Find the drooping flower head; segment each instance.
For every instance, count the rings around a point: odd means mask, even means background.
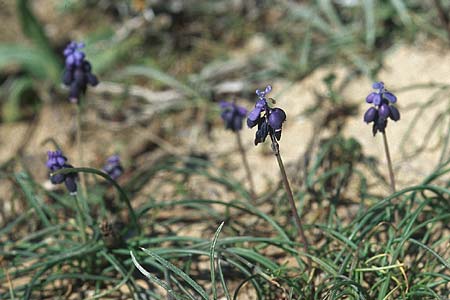
[[[282,139],[281,138],[282,123],[286,120],[286,114],[282,109],[278,108],[271,108],[268,103],[266,95],[271,92],[272,88],[269,84],[264,90],[256,90],[256,92],[258,99],[253,110],[249,114],[247,118],[247,124],[249,128],[253,128],[254,126],[258,125],[258,129],[255,136],[255,146],[259,143],[264,142],[268,135],[272,135],[278,140]]]
[[[397,108],[393,104],[397,102],[397,97],[389,91],[385,89],[383,82],[376,82],[371,86],[378,91],[369,94],[366,98],[366,102],[374,105],[368,109],[364,115],[364,120],[367,124],[373,122],[373,126],[372,130],[374,137],[378,131],[384,133],[385,129],[387,125],[388,117],[394,121],[400,120],[400,114]]]
[[[239,106],[233,102],[229,102],[221,101],[220,104],[221,110],[222,108],[221,116],[225,124],[225,128],[230,130],[236,132],[242,129],[243,125],[243,121],[247,114],[247,110],[243,107]]]
[[[46,165],[50,172],[51,173],[55,172],[61,169],[69,168],[73,168],[73,166],[67,163],[67,158],[63,155],[61,149],[56,151],[48,151],[48,159]],[[77,190],[76,180],[77,180],[77,173],[69,173],[65,174],[50,175],[50,181],[54,184],[60,184],[64,182],[66,187],[71,194],[75,194]]]
[[[113,155],[107,159],[107,161],[103,168],[103,169],[111,178],[115,180],[120,177],[123,173],[123,168],[120,161],[120,157],[117,155]]]
[[[85,47],[83,43],[70,42],[67,46],[64,51],[65,61],[65,68],[63,76],[63,83],[70,88],[70,93],[69,98],[71,102],[77,103],[81,95],[85,94],[87,89],[87,85],[95,86],[98,84],[98,80],[96,76],[92,72],[92,68],[90,63],[85,57],[85,53],[80,50]]]

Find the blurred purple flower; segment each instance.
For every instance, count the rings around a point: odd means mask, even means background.
[[[119,178],[123,173],[123,168],[120,161],[120,157],[117,155],[113,155],[107,159],[107,161],[103,168],[103,169],[111,178],[115,180]]]
[[[221,100],[220,104],[221,110],[222,108],[221,116],[225,124],[225,128],[230,130],[234,132],[236,132],[242,129],[243,125],[242,126],[243,121],[247,114],[247,110],[243,107],[239,106],[234,103],[226,102]]]
[[[396,107],[391,104],[398,102],[397,101],[397,97],[392,93],[385,89],[383,82],[375,82],[372,86],[372,88],[378,90],[378,91],[370,93],[366,98],[366,102],[374,105],[367,110],[363,118],[366,123],[373,123],[372,131],[374,136],[378,131],[384,133],[387,123],[388,117],[394,121],[400,120],[400,113]]]
[[[259,143],[264,142],[269,134],[274,136],[278,140],[282,139],[281,138],[282,123],[286,120],[286,114],[282,109],[278,108],[273,108],[269,107],[267,100],[266,95],[271,92],[272,88],[269,84],[264,91],[257,89],[256,92],[258,99],[254,109],[250,112],[247,118],[247,124],[249,128],[252,128],[258,124],[258,128],[255,137],[255,146]]]
[[[62,153],[62,151],[59,150],[55,151],[48,151],[48,159],[46,165],[50,172],[50,181],[54,184],[60,184],[64,182],[66,187],[71,194],[76,194],[77,188],[76,182],[77,178],[77,174],[75,173],[59,174],[55,175],[51,175],[51,173],[55,172],[61,169],[69,168],[73,168],[73,166],[67,163],[67,159]]]
[[[81,95],[85,93],[87,89],[87,85],[95,86],[98,84],[98,80],[96,76],[92,72],[92,68],[90,62],[85,59],[85,53],[80,50],[85,47],[83,43],[70,42],[64,51],[65,61],[65,69],[63,75],[63,83],[70,88],[70,93],[69,98],[71,102],[77,103]]]

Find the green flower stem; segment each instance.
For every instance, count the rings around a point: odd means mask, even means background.
[[[76,146],[78,153],[78,162],[79,166],[84,166],[83,154],[82,139],[82,108],[81,99],[79,99],[79,101],[76,105],[77,109],[76,114]],[[82,172],[80,175],[79,173],[80,179],[80,188],[82,195],[84,199],[87,199],[86,178]]]
[[[84,211],[82,208],[80,196],[79,197],[78,192],[75,196],[75,200],[77,211],[77,216],[79,228],[81,234],[82,242],[85,243],[86,243],[87,239],[86,234],[86,227],[84,219]]]
[[[253,179],[251,171],[249,165],[245,149],[244,149],[240,132],[236,130],[236,136],[237,142],[242,159],[243,163],[246,173],[250,188],[250,192],[253,199],[257,198],[256,197],[255,188]]]
[[[292,214],[294,218],[296,226],[302,242],[305,253],[309,253],[309,244],[303,229],[302,223],[299,216],[295,203],[290,185],[287,176],[282,159],[280,153],[279,149],[279,145],[274,136],[270,135],[272,142],[272,148],[273,152],[277,159],[278,164],[281,172],[283,184],[287,194]],[[308,267],[311,277],[312,271],[312,262],[311,258],[307,255]]]
[[[387,138],[386,133],[382,133],[383,137],[385,151],[387,160],[389,173],[391,189],[392,189],[392,193],[395,193],[396,191],[395,179],[393,169],[390,153]]]
[[[386,157],[387,159],[388,168],[389,172],[390,182],[392,193],[396,193],[396,189],[395,180],[392,163],[389,149],[387,137],[385,132],[382,133],[384,145]],[[398,225],[400,221],[400,217],[397,210],[394,205],[394,223]]]

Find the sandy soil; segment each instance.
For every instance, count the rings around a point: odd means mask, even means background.
[[[426,109],[426,113],[419,118],[417,125],[414,117],[417,111],[416,107],[428,101],[438,88],[424,88],[403,92],[395,92],[398,97],[398,106],[401,112],[401,120],[397,122],[389,122],[387,134],[389,139],[391,153],[399,188],[420,183],[438,164],[442,147],[435,147],[448,127],[449,92],[444,93],[437,104]],[[307,147],[306,143],[312,135],[313,121],[302,116],[302,112],[314,103],[315,92],[326,92],[322,79],[331,72],[336,73],[338,82],[342,80],[348,72],[344,67],[337,66],[319,69],[302,81],[291,84],[287,82],[275,82],[272,96],[277,99],[277,105],[287,111],[288,117],[283,129],[283,134],[280,145],[286,164],[295,164]],[[387,88],[394,91],[410,86],[432,83],[449,83],[450,73],[450,52],[445,52],[436,48],[422,48],[415,46],[400,45],[387,56],[384,68],[379,75],[378,80],[385,82]],[[381,164],[386,165],[382,135],[373,137],[371,133],[371,127],[363,122],[362,117],[369,105],[365,104],[365,98],[371,91],[371,82],[363,77],[350,82],[343,91],[344,100],[350,103],[359,104],[359,114],[349,119],[343,134],[347,137],[354,137],[360,142],[366,155],[372,155],[378,158]],[[276,162],[271,155],[264,155],[269,145],[253,147],[254,130],[243,130],[243,139],[248,149],[250,164],[253,168],[257,168],[260,175],[255,178],[260,188],[264,188],[264,184],[278,176]],[[436,130],[422,152],[410,158],[412,145],[415,147],[424,141],[433,122],[439,114],[444,113],[447,109],[447,118],[441,125],[440,130]],[[222,137],[220,143],[211,145],[211,151],[229,151],[235,147],[233,138],[227,139],[230,133],[217,130],[216,137]],[[405,154],[401,152],[402,139],[406,135],[411,124],[416,124],[412,134],[404,143]],[[388,177],[387,168],[379,167],[384,175]]]

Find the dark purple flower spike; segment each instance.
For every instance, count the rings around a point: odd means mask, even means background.
[[[73,166],[67,163],[67,159],[60,150],[55,151],[48,151],[48,159],[46,165],[50,172],[51,173],[55,172],[61,169],[69,168],[73,168]],[[76,182],[77,178],[77,173],[68,173],[66,174],[62,174],[50,175],[50,181],[54,184],[59,184],[64,183],[66,187],[71,194],[76,194],[77,190],[77,186]]]
[[[225,128],[234,132],[236,137],[239,150],[247,176],[249,182],[250,190],[252,198],[255,198],[256,196],[252,173],[249,166],[245,150],[241,139],[240,130],[242,129],[244,120],[247,115],[247,109],[236,104],[233,100],[233,102],[220,101],[220,106],[222,111],[221,114],[221,118],[224,120]]]
[[[255,146],[259,143],[264,142],[268,135],[275,137],[278,142],[281,138],[282,123],[286,120],[286,114],[282,109],[278,108],[273,108],[269,107],[266,96],[272,89],[272,88],[269,84],[264,91],[256,90],[256,92],[258,99],[253,110],[249,114],[247,118],[247,123],[248,127],[252,128],[258,125],[258,129],[255,136]]]
[[[286,119],[286,114],[281,108],[271,108],[268,103],[266,96],[271,92],[272,88],[269,84],[264,91],[256,90],[256,92],[258,99],[253,110],[249,114],[247,118],[247,125],[251,128],[258,126],[255,137],[255,145],[264,141],[269,136],[272,143],[272,150],[277,160],[281,174],[284,187],[286,191],[291,210],[300,239],[303,244],[304,252],[308,253],[309,244],[303,229],[303,226],[298,213],[291,188],[287,176],[281,156],[278,141],[281,139],[282,125]],[[308,256],[308,268],[311,273],[312,271],[312,260]]]
[[[397,97],[386,89],[383,82],[375,82],[371,87],[377,91],[369,94],[366,98],[366,102],[374,105],[365,112],[363,119],[367,123],[373,123],[372,130],[374,137],[378,131],[382,133],[389,174],[391,188],[393,193],[396,193],[395,178],[389,150],[388,141],[385,130],[389,118],[394,121],[400,120],[400,113],[396,107],[393,104],[397,102]],[[398,224],[399,220],[398,211],[394,210],[395,223]]]
[[[109,157],[103,169],[111,178],[115,180],[119,178],[123,173],[123,168],[120,161],[120,157],[118,155],[114,155],[110,157]]]
[[[222,108],[221,116],[225,124],[225,128],[230,130],[236,132],[242,129],[243,125],[243,121],[247,114],[247,110],[243,107],[239,106],[233,102],[233,103],[222,101],[220,103],[221,110]]]
[[[364,115],[364,121],[367,123],[373,123],[372,131],[374,136],[378,131],[384,133],[385,129],[387,125],[388,117],[394,121],[400,120],[400,114],[397,108],[393,104],[397,102],[397,97],[392,93],[385,89],[383,82],[376,82],[371,86],[378,91],[370,93],[366,98],[366,102],[375,105],[368,109]]]
[[[65,68],[63,76],[63,83],[70,88],[70,93],[69,97],[70,101],[77,104],[81,95],[85,94],[88,85],[95,86],[99,83],[97,77],[92,73],[92,69],[91,65],[89,61],[85,59],[85,53],[80,50],[84,47],[84,43],[79,43],[72,42],[64,49],[65,63]]]

